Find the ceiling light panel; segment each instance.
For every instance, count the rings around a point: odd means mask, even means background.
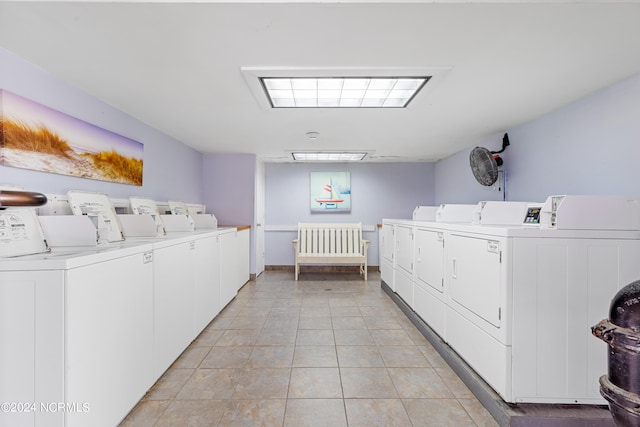
[[[325,77],[321,78],[269,77],[260,77],[261,84],[273,108],[405,108],[431,77],[424,77]]]
[[[368,153],[366,152],[292,152],[292,158],[297,161],[320,162],[324,161],[333,162],[362,161]]]

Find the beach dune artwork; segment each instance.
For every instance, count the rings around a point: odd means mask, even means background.
[[[113,182],[141,186],[143,177],[143,144],[101,128],[0,88],[0,165]]]

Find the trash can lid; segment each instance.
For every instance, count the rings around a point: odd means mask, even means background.
[[[612,299],[610,307],[609,320],[614,324],[618,326],[631,329],[635,331],[640,331],[640,280],[631,283],[622,288]]]

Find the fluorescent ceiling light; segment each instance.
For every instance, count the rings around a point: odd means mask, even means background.
[[[364,159],[368,153],[366,152],[324,152],[292,152],[293,159],[297,161],[325,161],[334,162],[357,161],[365,160]]]
[[[261,84],[273,108],[405,108],[431,77],[323,77],[319,78],[277,77],[260,77]]]

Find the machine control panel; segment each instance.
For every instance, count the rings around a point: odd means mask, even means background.
[[[526,209],[528,210],[527,211],[523,222],[524,225],[538,225],[540,224],[540,220],[541,206],[531,206]]]

